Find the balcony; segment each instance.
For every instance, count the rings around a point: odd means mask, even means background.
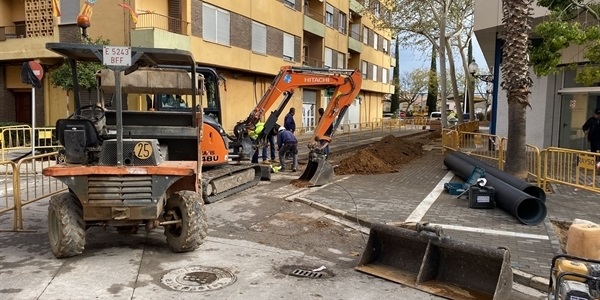
[[[135,46],[161,48],[170,48],[186,50],[191,50],[190,28],[190,23],[176,18],[154,13],[143,13],[138,15],[138,21],[131,33],[131,46]]]
[[[314,57],[304,56],[303,59],[303,63],[302,61],[303,66],[317,67],[320,68],[324,67],[324,62],[322,59]]]
[[[365,7],[363,5],[364,1],[351,0],[350,3],[350,11],[359,14],[363,11]]]
[[[18,24],[14,26],[4,26],[0,27],[0,41],[5,41],[8,39],[13,39],[26,38],[26,26],[24,22],[22,23],[24,24]]]
[[[357,30],[351,30],[349,35],[348,44],[348,48],[358,53],[362,53],[362,47],[363,43],[361,42],[362,38],[361,33],[356,31]]]
[[[306,31],[321,37],[325,36],[324,16],[321,11],[314,10],[307,6],[304,6],[304,24],[303,29]]]

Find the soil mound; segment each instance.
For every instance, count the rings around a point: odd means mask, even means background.
[[[339,175],[350,174],[376,174],[396,172],[399,166],[423,155],[422,143],[402,137],[395,137],[392,135],[388,135],[381,140],[364,149],[358,151],[340,161],[339,166],[335,169],[335,173]]]

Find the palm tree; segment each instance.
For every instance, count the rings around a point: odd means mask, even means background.
[[[508,110],[508,141],[506,155],[505,171],[520,178],[526,178],[527,174],[526,149],[526,109],[531,106],[528,100],[532,83],[529,72],[529,41],[528,36],[531,28],[530,21],[532,0],[502,0],[504,33],[505,37],[502,52],[502,63],[501,68],[503,81],[500,86],[507,92]]]

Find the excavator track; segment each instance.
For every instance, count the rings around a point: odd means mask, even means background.
[[[215,168],[202,171],[202,194],[204,202],[207,204],[213,203],[224,198],[256,185],[261,181],[261,166],[257,164],[242,164],[240,165],[234,165],[220,166]]]

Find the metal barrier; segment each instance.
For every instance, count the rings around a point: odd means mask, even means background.
[[[42,170],[47,167],[56,164],[58,157],[58,152],[44,154],[33,156],[21,159],[18,163],[10,162],[0,162],[0,168],[4,177],[4,189],[0,190],[0,200],[3,200],[3,207],[0,211],[0,215],[12,211],[14,215],[13,227],[12,231],[24,231],[22,207],[61,192],[67,189],[66,185],[59,181],[55,178],[42,175]]]
[[[55,127],[44,127],[36,128],[34,134],[32,135],[32,128],[27,125],[17,125],[13,126],[0,127],[0,161],[6,161],[6,152],[17,150],[29,150],[31,147],[32,137],[35,144],[35,148],[43,151],[44,152],[51,152],[61,147],[55,137]]]
[[[541,178],[542,186],[545,190],[548,189],[548,184],[553,182],[567,185],[595,192],[600,192],[600,184],[596,178],[598,171],[596,166],[598,161],[600,161],[600,154],[583,151],[551,147],[542,151],[540,164],[542,165],[541,170]]]
[[[19,198],[20,196],[20,181],[17,170],[17,165],[11,161],[0,162],[0,184],[0,216],[13,211],[13,230],[17,230],[18,226],[18,220],[22,220],[21,213],[21,202]],[[4,229],[0,229],[0,231],[7,231]]]
[[[5,152],[12,150],[25,149],[31,147],[31,127],[27,125],[17,125],[13,126],[0,127],[0,161],[5,161]]]

